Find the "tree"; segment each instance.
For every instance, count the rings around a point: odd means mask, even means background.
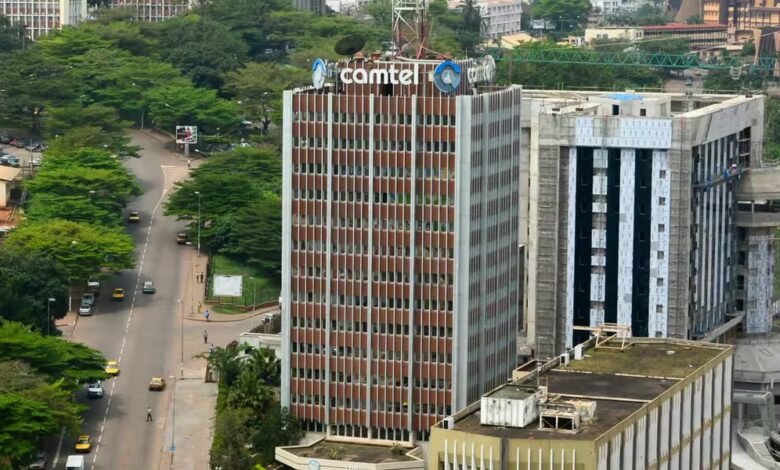
[[[250,62],[240,69],[226,74],[224,90],[236,98],[241,104],[241,109],[246,111],[248,116],[254,119],[267,118],[271,109],[281,109],[281,94],[285,90],[309,83],[311,79],[311,72],[303,68],[289,65],[281,65],[273,63],[266,63]]]
[[[95,146],[99,145],[108,147],[117,152],[130,150],[129,139],[124,132],[131,123],[120,120],[116,108],[90,103],[88,95],[81,95],[79,104],[72,104],[59,107],[49,108],[48,114],[44,120],[44,125],[47,135],[55,138],[54,146],[63,149],[65,140],[57,142],[60,137],[73,140],[77,134],[85,137],[80,141],[76,141],[73,148],[90,145]]]
[[[67,300],[68,282],[65,276],[50,259],[35,257],[29,253],[12,251],[8,249],[0,249],[0,317],[12,321],[17,321],[33,327],[44,334],[49,331],[58,332],[53,324],[53,320],[64,316],[67,309]],[[54,298],[55,302],[49,305],[48,298]],[[0,377],[6,377],[1,373]]]
[[[686,21],[686,24],[703,24],[704,22],[703,18],[699,15],[695,15],[688,17]]]
[[[52,336],[44,336],[19,323],[0,320],[0,361],[21,361],[27,363],[33,370],[46,376],[52,381],[63,379],[62,386],[72,391],[85,382],[106,378],[104,370],[105,359],[101,353],[82,344],[66,341],[60,338]]]
[[[246,469],[252,466],[252,461],[248,447],[250,443],[251,430],[249,424],[251,418],[248,410],[242,409],[227,408],[218,413],[215,423],[214,437],[210,453],[210,464],[212,468],[235,469]]]
[[[235,104],[218,97],[216,91],[199,88],[195,88],[190,85],[170,84],[149,90],[145,95],[149,105],[149,115],[151,119],[159,128],[173,131],[176,125],[200,125],[202,132],[209,130],[213,131],[217,128],[227,131],[236,127],[239,122],[238,110]]]
[[[276,387],[280,386],[281,362],[276,357],[274,351],[268,348],[252,348],[244,351],[247,355],[243,358],[242,367],[249,371],[252,376],[258,377],[263,384]]]
[[[26,398],[17,394],[0,394],[0,465],[4,464],[12,468],[26,457],[34,452],[36,438],[43,435],[52,434],[57,431],[57,423],[45,403]]]
[[[26,251],[36,256],[53,259],[66,276],[71,284],[85,282],[90,278],[103,273],[132,268],[133,264],[133,242],[129,235],[120,230],[89,225],[81,223],[55,219],[38,222],[30,221],[23,224],[11,233],[6,240],[6,246],[11,249]]]
[[[279,446],[292,445],[297,444],[304,435],[298,419],[291,415],[287,409],[278,405],[271,407],[261,420],[255,420],[256,429],[252,436],[253,449],[257,450],[259,460],[265,464],[270,464],[274,462],[274,449]]]
[[[556,22],[557,26],[564,31],[580,27],[586,22],[591,6],[589,0],[536,0],[532,5],[532,11],[535,18],[544,18]]]
[[[22,48],[23,45],[26,38],[25,29],[19,25],[12,23],[8,17],[0,15],[0,51],[5,52],[10,52]]]
[[[237,358],[239,352],[237,343],[233,342],[224,347],[217,347],[208,353],[201,354],[195,357],[201,357],[206,359],[210,368],[219,374],[219,382],[220,386],[231,387],[238,377],[241,371],[240,362]]]
[[[158,52],[163,59],[177,67],[192,79],[197,86],[219,88],[222,84],[221,76],[226,72],[237,69],[246,59],[248,48],[238,35],[219,22],[191,15],[187,17],[172,19],[161,24],[160,28],[159,43],[167,45]]]
[[[282,206],[280,198],[274,195],[263,196],[247,207],[238,211],[232,221],[231,230],[225,238],[225,242],[221,252],[242,259],[248,264],[258,267],[270,278],[278,278],[281,273],[281,228]]]

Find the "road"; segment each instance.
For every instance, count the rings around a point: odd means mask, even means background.
[[[162,449],[170,388],[163,392],[149,392],[146,385],[152,376],[168,377],[179,373],[180,341],[180,306],[178,302],[182,291],[191,247],[175,245],[175,235],[184,224],[164,215],[163,203],[175,181],[187,177],[187,166],[182,157],[175,157],[165,149],[160,141],[148,134],[137,132],[133,134],[133,143],[142,147],[141,158],[127,160],[126,164],[137,177],[145,193],[129,204],[127,209],[140,211],[141,223],[132,225],[129,229],[136,242],[136,269],[127,270],[104,282],[94,315],[90,317],[80,317],[71,340],[84,343],[103,352],[107,359],[119,360],[120,375],[105,382],[104,398],[89,400],[84,396],[79,396],[88,406],[83,431],[93,437],[93,451],[86,457],[87,469],[155,469]],[[71,454],[75,440],[66,436],[56,468],[63,468],[67,455]],[[158,293],[151,295],[141,294],[141,287],[146,280],[154,281]],[[125,301],[111,301],[111,291],[117,287],[125,288]],[[154,419],[150,424],[146,422],[146,409],[151,406]]]

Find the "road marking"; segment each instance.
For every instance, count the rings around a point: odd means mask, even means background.
[[[125,330],[122,341],[122,346],[118,360],[116,365],[121,366],[122,355],[125,343],[128,335],[141,280],[141,275],[143,271],[144,256],[142,256],[137,269],[136,280]],[[156,203],[149,219],[148,227],[143,245],[143,253],[147,251],[153,221],[158,210],[168,191],[166,187],[167,176],[163,165],[164,183],[162,192],[160,197]],[[104,424],[108,413],[118,377],[113,382],[105,412],[104,419]],[[100,444],[104,430],[104,426],[101,429],[95,454],[90,470],[94,470],[96,462]]]
[[[55,467],[58,462],[61,450],[62,445],[66,431],[66,427],[63,427],[61,431],[60,436],[55,454],[54,458],[53,463]]]

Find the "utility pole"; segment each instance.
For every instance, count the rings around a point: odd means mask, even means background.
[[[197,232],[197,246],[198,254],[200,254],[201,246],[200,240],[201,226],[201,195],[200,191],[195,191],[194,194],[198,196],[198,214],[197,221],[198,225]]]
[[[50,311],[50,306],[52,302],[56,302],[54,298],[48,298],[47,303],[47,335],[50,335],[51,318]]]
[[[256,297],[256,278],[250,276],[250,278],[253,282],[253,294],[252,315],[252,319],[251,330],[254,330],[255,324],[255,319]]]

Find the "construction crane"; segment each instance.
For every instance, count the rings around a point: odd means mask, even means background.
[[[681,69],[694,68],[713,70],[728,70],[739,73],[746,69],[755,72],[771,72],[775,70],[778,58],[766,57],[759,58],[752,64],[746,64],[737,57],[729,56],[710,61],[704,61],[695,53],[679,55],[644,52],[618,52],[557,48],[519,48],[508,50],[490,48],[486,52],[494,56],[495,60],[516,63],[549,63],[591,65],[652,67]]]

